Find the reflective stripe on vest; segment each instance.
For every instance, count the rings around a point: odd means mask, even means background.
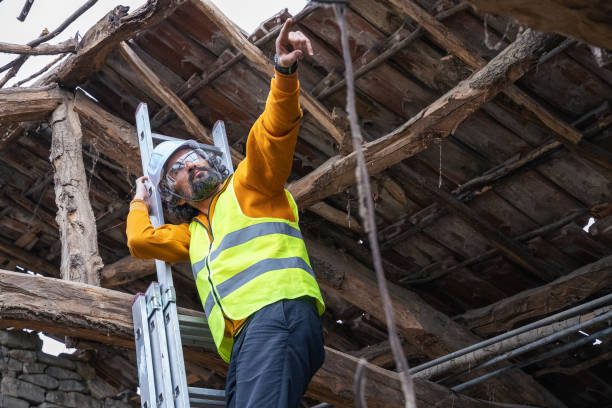
[[[283,222],[263,222],[246,227],[228,234],[223,238],[220,244],[209,256],[209,262],[213,261],[220,255],[222,251],[247,242],[258,237],[274,234],[281,234],[303,239],[301,232],[297,229]],[[206,267],[207,256],[192,265],[192,269],[194,276],[194,280],[197,279],[197,274]]]
[[[217,291],[221,299],[238,289],[253,279],[267,272],[282,269],[291,269],[295,268],[304,270],[314,277],[314,273],[309,265],[301,257],[289,257],[291,258],[271,259],[265,259],[256,263],[216,286]],[[204,307],[206,315],[209,316],[215,303],[211,292],[206,299]]]

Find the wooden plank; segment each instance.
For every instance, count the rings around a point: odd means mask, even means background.
[[[121,347],[134,348],[131,309],[132,295],[80,283],[63,281],[0,270],[0,325],[36,329],[55,334],[82,338]],[[353,376],[359,359],[326,347],[326,362],[312,380],[307,395],[321,400],[328,401],[339,407],[352,407]],[[366,364],[367,385],[365,390],[369,407],[403,407],[403,397],[397,373]],[[417,380],[414,384],[420,407],[437,407],[440,401],[451,401],[455,407],[487,407],[488,403],[450,392],[447,388],[422,380]],[[206,363],[211,370],[225,371],[226,367],[218,357],[189,348],[185,348],[185,358],[192,363]],[[179,312],[202,316],[204,314],[179,308]]]
[[[50,86],[31,88],[12,88],[0,90],[0,125],[12,122],[34,121],[47,118],[52,111],[62,102],[62,96],[56,83]],[[10,134],[3,136],[3,140],[10,139],[14,139]]]
[[[447,136],[468,116],[489,100],[506,85],[519,77],[528,70],[556,39],[550,36],[527,31],[514,43],[508,47],[480,71],[448,92],[403,125],[392,132],[363,146],[369,174],[375,174],[395,163],[424,150],[435,139]],[[289,188],[297,201],[304,205],[309,205],[326,197],[344,190],[348,186],[355,183],[356,153],[340,158],[336,156],[307,176],[291,184]]]
[[[94,216],[89,197],[89,187],[82,156],[82,130],[77,114],[74,110],[74,99],[70,96],[66,95],[62,104],[52,113],[52,127],[53,131],[50,160],[54,168],[54,178],[56,201],[58,209],[56,219],[59,226],[61,245],[61,260],[60,271],[63,279],[85,283],[96,286],[100,285],[99,273],[103,266],[102,260],[99,254],[97,239],[97,230]]]
[[[459,316],[455,320],[482,336],[491,336],[512,329],[528,319],[532,321],[575,304],[604,289],[612,288],[612,256],[608,256],[600,260],[584,266],[550,283],[517,294],[485,307],[469,311]]]

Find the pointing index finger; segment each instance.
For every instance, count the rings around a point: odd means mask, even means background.
[[[282,41],[287,41],[288,39],[289,29],[292,23],[292,19],[288,18],[283,25],[279,34],[279,39]]]

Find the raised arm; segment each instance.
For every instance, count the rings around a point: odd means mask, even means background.
[[[271,81],[271,87],[265,110],[252,127],[246,144],[246,158],[239,166],[236,172],[235,182],[236,192],[242,207],[246,212],[255,211],[249,216],[261,216],[258,211],[269,212],[276,212],[277,207],[288,206],[284,194],[284,187],[291,171],[294,151],[297,140],[302,112],[299,105],[299,86],[296,69],[297,61],[307,55],[313,55],[312,46],[304,34],[298,31],[290,31],[291,19],[287,19],[276,41],[277,62],[275,76]],[[287,73],[278,72],[287,70],[293,72]]]

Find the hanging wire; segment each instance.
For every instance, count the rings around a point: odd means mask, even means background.
[[[341,32],[342,51],[345,67],[345,72],[347,95],[347,111],[350,124],[352,139],[357,161],[356,170],[356,178],[359,197],[359,209],[361,217],[364,221],[365,231],[367,231],[375,270],[384,310],[387,326],[390,345],[396,364],[405,401],[405,408],[416,408],[416,401],[413,384],[408,365],[397,331],[391,301],[383,268],[378,241],[376,224],[374,217],[374,208],[367,168],[362,148],[362,137],[356,110],[354,82],[354,75],[349,46],[348,34],[345,11],[345,2],[333,2],[325,1],[322,3],[333,3],[334,12]],[[366,363],[360,363],[357,368],[355,390],[355,398],[357,406],[364,408],[366,403],[363,391],[364,384],[362,372]]]

